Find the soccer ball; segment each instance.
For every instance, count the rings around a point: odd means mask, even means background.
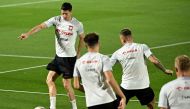
[[[38,106],[33,109],[46,109],[44,108],[46,107]]]

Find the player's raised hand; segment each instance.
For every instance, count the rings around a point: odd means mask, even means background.
[[[126,105],[126,99],[124,98],[123,97],[120,101],[120,103],[118,109],[125,109]]]
[[[173,75],[173,71],[168,69],[166,69],[165,72],[165,74],[169,75]]]
[[[18,39],[23,40],[28,38],[28,35],[25,33],[21,34],[18,38]]]

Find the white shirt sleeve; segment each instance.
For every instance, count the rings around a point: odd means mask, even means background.
[[[113,67],[117,61],[118,60],[117,57],[117,53],[115,53],[117,52],[113,53],[110,59],[111,65]]]
[[[145,44],[143,44],[143,52],[144,54],[147,58],[152,55],[152,52],[151,52],[149,47]]]
[[[103,56],[102,62],[103,60],[102,64],[103,62],[103,72],[110,71],[112,71],[112,68],[110,60],[108,56]]]
[[[78,28],[78,31],[77,31],[79,35],[85,32],[84,31],[83,25],[80,21]]]
[[[43,23],[45,23],[47,27],[49,27],[55,24],[55,17],[53,17],[48,20]]]
[[[77,59],[74,69],[73,77],[80,77],[80,73],[78,69],[78,61]]]
[[[167,92],[167,88],[165,88],[164,85],[161,89],[159,97],[159,100],[158,107],[168,108],[169,107],[168,104]]]

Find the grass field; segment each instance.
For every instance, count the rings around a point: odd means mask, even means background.
[[[21,57],[24,56],[52,57],[55,55],[54,42],[54,31],[52,27],[32,36],[28,39],[24,41],[20,41],[16,38],[23,32],[25,32],[32,27],[52,17],[60,14],[60,6],[63,0],[48,0],[51,2],[35,3],[39,0],[1,0],[0,3],[0,47],[0,109],[32,109],[36,106],[40,105],[48,108],[49,104],[48,90],[45,82],[47,73],[45,67],[29,68],[30,67],[45,65],[52,59],[47,58],[27,57]],[[101,37],[101,53],[108,54],[112,53],[121,46],[118,37],[118,32],[124,27],[130,27],[133,31],[136,42],[148,44],[151,47],[157,47],[159,48],[152,49],[153,53],[158,57],[167,68],[173,69],[174,58],[179,55],[184,54],[190,56],[190,36],[189,38],[190,30],[190,13],[189,15],[190,7],[190,0],[116,0],[69,0],[73,5],[73,15],[81,21],[83,22],[86,33],[91,32],[98,32]],[[148,64],[151,86],[154,90],[156,95],[156,100],[158,100],[158,96],[161,86],[167,82],[175,78],[175,76],[167,76],[157,69],[149,61]],[[61,95],[57,97],[57,109],[70,109],[70,105],[68,99],[65,95]],[[78,105],[79,109],[86,109],[85,104],[84,94],[76,91]],[[142,107],[138,102],[130,101],[126,109],[146,109],[146,107]],[[121,68],[119,64],[114,67],[114,74],[120,84],[121,72]],[[65,91],[62,86],[61,81],[60,77],[57,82],[58,94],[65,94]],[[188,42],[185,44],[176,44],[180,42]],[[167,45],[173,44],[175,45],[160,47],[159,46]],[[86,52],[84,48],[83,53]],[[22,4],[24,3],[30,3],[28,4]],[[31,93],[36,92],[38,93]]]

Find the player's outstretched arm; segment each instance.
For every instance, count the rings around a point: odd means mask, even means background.
[[[104,72],[107,82],[109,83],[116,94],[121,97],[121,99],[118,109],[125,109],[126,104],[126,100],[125,96],[121,90],[113,75],[111,71],[107,71],[105,72]]]
[[[81,57],[80,56],[80,53],[82,48],[84,45],[84,35],[85,37],[84,33],[83,33],[79,35],[79,40],[77,52],[77,58]]]
[[[74,88],[82,92],[85,92],[82,84],[80,84],[80,77],[74,77]]]
[[[35,33],[40,31],[41,30],[48,27],[45,25],[47,24],[43,23],[34,27],[26,33],[22,33],[18,38],[21,40],[26,39],[31,35]]]
[[[150,57],[148,58],[155,66],[166,74],[171,75],[173,74],[173,71],[165,68],[165,67],[154,55],[150,55],[152,56],[148,56]]]

